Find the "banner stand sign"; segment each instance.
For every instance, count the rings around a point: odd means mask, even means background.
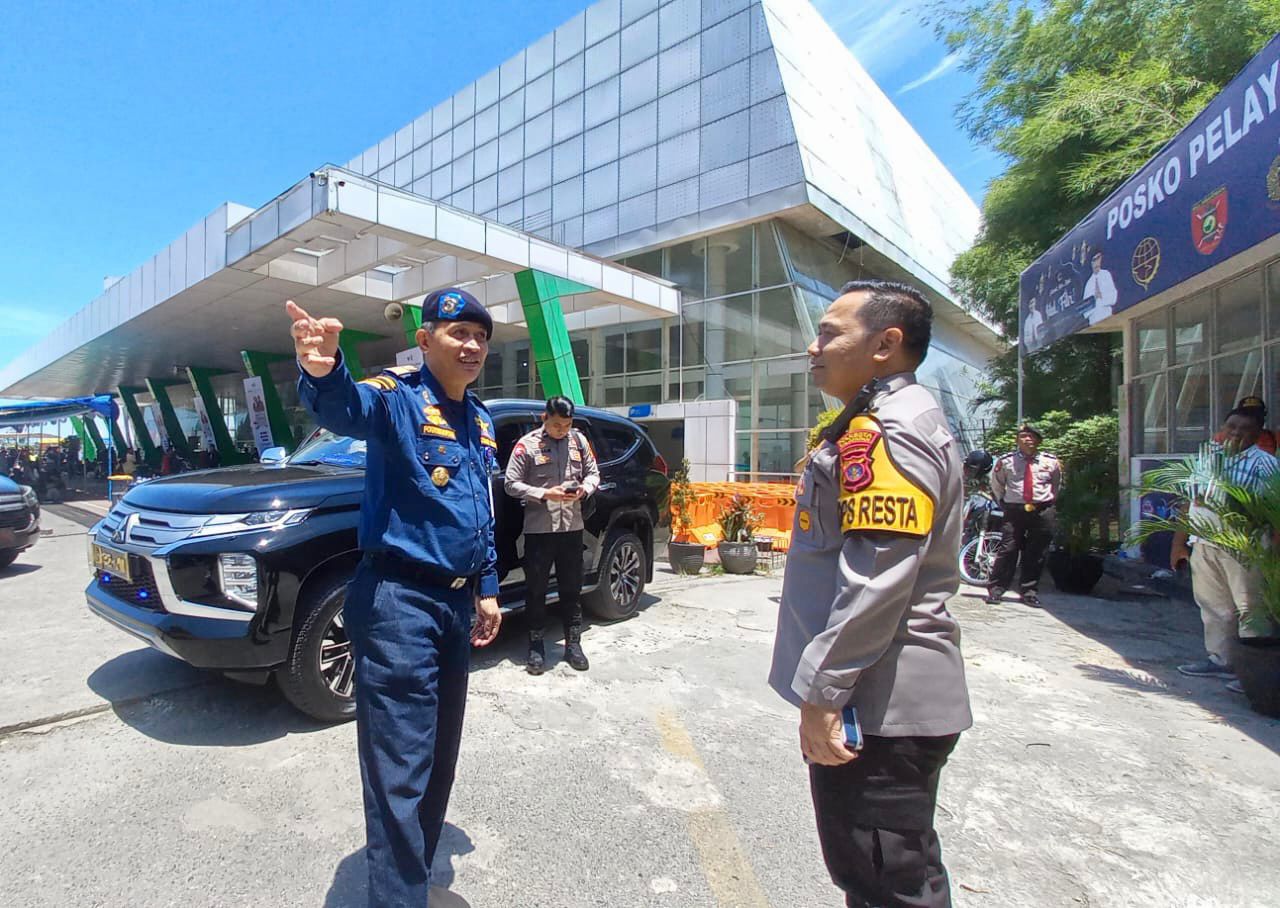
[[[247,409],[252,434],[259,457],[268,449],[275,446],[267,412],[263,380],[261,376],[254,376],[243,379]]]

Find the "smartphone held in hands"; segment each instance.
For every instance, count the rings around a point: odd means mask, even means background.
[[[862,750],[864,742],[861,729],[855,709],[851,706],[845,706],[842,711],[845,737],[845,745],[848,750],[856,752]]]

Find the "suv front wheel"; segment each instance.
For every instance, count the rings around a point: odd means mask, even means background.
[[[355,715],[354,686],[354,661],[342,614],[349,578],[342,576],[327,582],[309,596],[305,608],[296,618],[298,628],[287,662],[276,674],[278,685],[290,703],[309,716],[325,722],[351,721]]]
[[[647,574],[647,560],[643,545],[637,535],[627,530],[608,537],[599,564],[599,579],[597,589],[583,598],[583,604],[598,618],[613,621],[631,617],[638,609]]]

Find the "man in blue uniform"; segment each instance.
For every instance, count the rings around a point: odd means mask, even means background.
[[[423,304],[423,326],[415,335],[425,366],[391,368],[358,383],[346,369],[337,343],[343,325],[335,318],[314,318],[290,300],[286,303],[300,369],[299,395],[323,428],[367,441],[366,483],[359,528],[362,559],[348,590],[343,616],[355,661],[356,717],[366,819],[370,906],[427,906],[431,868],[452,787],[465,707],[470,644],[487,645],[496,637],[500,623],[490,474],[496,467],[496,442],[491,416],[467,386],[479,376],[487,354],[493,320],[472,295],[453,288],[428,295]]]

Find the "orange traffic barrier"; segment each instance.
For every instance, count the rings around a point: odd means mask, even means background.
[[[785,551],[789,549],[795,506],[795,491],[793,485],[781,483],[690,482],[691,502],[686,516],[689,532],[681,534],[674,541],[681,542],[699,542],[708,547],[714,547],[723,537],[718,522],[719,515],[725,510],[735,495],[742,496],[750,501],[755,512],[760,515],[761,521],[754,533],[755,537],[772,539],[774,551]],[[672,508],[672,526],[681,525],[681,516]]]

